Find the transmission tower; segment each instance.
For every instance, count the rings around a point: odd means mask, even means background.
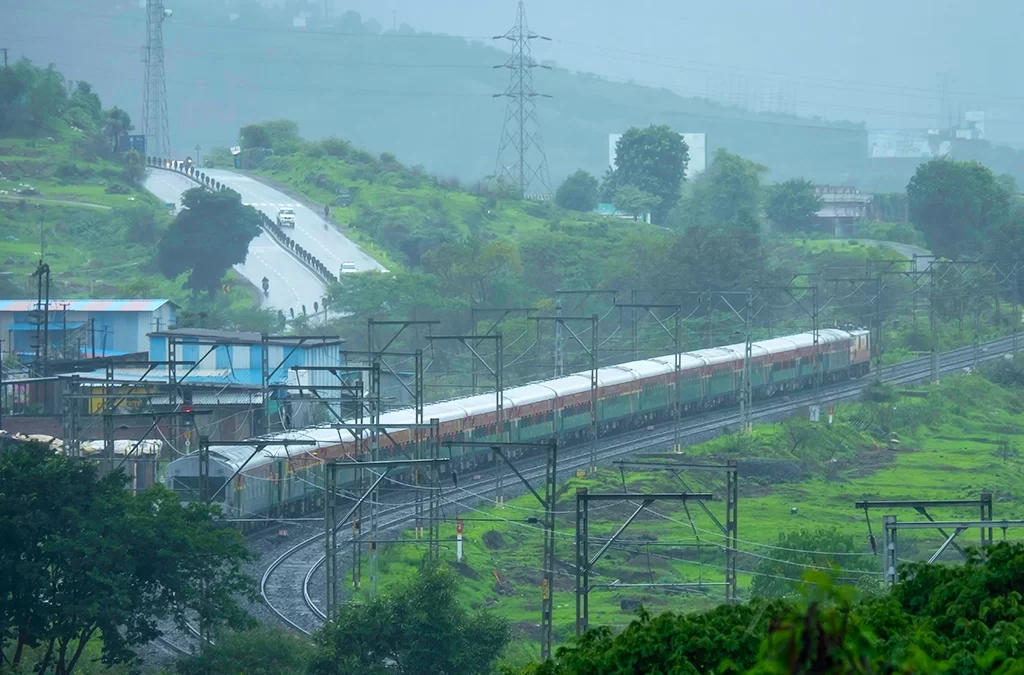
[[[165,8],[162,0],[149,0],[146,4],[147,18],[147,38],[143,53],[143,60],[145,64],[145,75],[143,113],[143,133],[146,138],[146,149],[147,155],[164,158],[169,156],[170,149],[163,43],[163,22],[171,16],[171,10]]]
[[[531,31],[527,25],[524,2],[519,0],[516,25],[503,36],[495,36],[495,40],[507,40],[513,43],[512,53],[506,62],[494,67],[510,69],[510,83],[503,94],[494,94],[494,98],[505,97],[508,101],[494,175],[496,180],[506,181],[516,186],[521,195],[528,195],[531,188],[550,194],[549,180],[546,157],[541,140],[540,128],[534,98],[552,98],[548,95],[535,92],[531,69],[538,67],[549,69],[551,67],[536,64],[531,57],[530,41],[534,39],[550,40]]]

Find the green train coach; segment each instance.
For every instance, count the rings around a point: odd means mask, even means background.
[[[495,392],[425,405],[422,419],[438,419],[442,441],[452,441],[451,465],[443,470],[470,471],[492,465],[495,459],[487,448],[460,448],[456,443],[502,441],[533,443],[557,438],[561,448],[586,441],[590,436],[592,394],[590,370],[504,390],[500,420]],[[284,432],[267,438],[270,443],[253,455],[252,446],[218,447],[210,451],[209,486],[227,515],[241,519],[301,513],[322,506],[323,460],[349,457],[363,460],[367,442],[357,444],[354,435],[333,425]],[[743,382],[745,343],[682,353],[677,374],[674,354],[600,368],[597,372],[597,432],[602,438],[673,419],[675,395],[683,416],[738,403]],[[819,376],[825,383],[860,377],[870,372],[870,333],[865,330],[822,329],[817,334],[805,333],[752,342],[749,368],[752,394],[756,400],[807,387]],[[379,457],[412,456],[417,440],[414,431],[402,427],[415,421],[414,409],[389,411],[380,418],[389,433],[379,436]],[[164,480],[185,499],[196,498],[199,475],[198,458],[195,452],[169,464]],[[275,438],[314,440],[315,446],[290,448],[272,443]],[[338,477],[340,486],[356,483],[355,470],[345,470]],[[407,472],[395,470],[394,479],[403,482],[411,479]]]

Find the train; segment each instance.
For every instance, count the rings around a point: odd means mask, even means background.
[[[266,447],[254,452],[254,445],[218,446],[209,451],[208,494],[228,518],[247,521],[300,515],[323,506],[324,461],[342,458],[367,459],[365,438],[361,443],[340,424],[280,432],[263,438]],[[461,447],[453,443],[505,441],[535,443],[557,438],[560,448],[584,442],[590,438],[591,370],[505,389],[499,431],[496,392],[428,404],[423,408],[423,420],[438,419],[441,439],[454,444],[442,454],[451,459],[441,475],[484,468],[496,460],[487,448]],[[681,353],[679,375],[675,375],[675,354],[599,368],[597,372],[597,430],[599,437],[607,437],[674,419],[673,389],[684,416],[738,403],[742,389],[746,342]],[[761,399],[805,388],[819,378],[823,384],[861,377],[870,372],[870,332],[864,329],[819,329],[817,338],[810,332],[751,342],[749,372],[753,399]],[[412,456],[417,434],[406,426],[415,422],[415,409],[407,408],[381,414],[380,423],[389,433],[379,435],[379,458]],[[200,477],[198,452],[171,461],[165,471],[164,482],[186,501],[198,499]],[[342,488],[356,484],[355,469],[338,469],[337,481]],[[273,442],[286,438],[312,441],[314,445],[290,447]],[[390,474],[400,481],[409,480],[408,473],[397,470]]]

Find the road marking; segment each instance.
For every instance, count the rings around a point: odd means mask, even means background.
[[[292,292],[296,302],[300,306],[302,305],[301,298],[298,292],[288,279],[279,272],[259,254],[250,249],[250,252],[268,268],[276,277],[284,282]],[[277,308],[283,311],[284,308]],[[292,307],[288,309],[295,309]]]

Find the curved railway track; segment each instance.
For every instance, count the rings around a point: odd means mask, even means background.
[[[313,598],[310,588],[314,577],[327,558],[314,544],[325,538],[322,532],[291,547],[268,566],[261,579],[260,593],[269,608],[288,626],[308,635],[326,619],[326,615]],[[857,398],[864,385],[863,379],[838,383],[820,390],[796,392],[785,397],[756,401],[751,416],[754,421],[768,421],[781,418],[816,400],[841,401]],[[663,423],[653,431],[645,430],[631,432],[599,444],[596,461],[602,463],[674,440],[675,432],[671,423]],[[947,373],[1000,357],[1013,349],[1014,337],[1006,337],[982,345],[957,348],[941,355],[940,372]],[[730,409],[713,411],[681,420],[680,439],[698,442],[714,436],[724,427],[740,422],[739,415]],[[911,384],[929,378],[931,370],[930,356],[882,368],[881,380],[893,384]],[[413,520],[415,516],[413,504],[381,509],[379,531],[386,531]],[[590,463],[590,447],[585,443],[568,450],[559,460],[559,474],[568,474]],[[497,475],[491,475],[466,486],[465,491],[479,502],[497,491]],[[528,479],[543,477],[545,469],[541,459],[519,470]],[[470,499],[451,499],[444,503],[457,507]],[[519,485],[505,486],[505,491],[516,491]],[[338,543],[351,542],[351,535],[343,539],[339,536]]]

